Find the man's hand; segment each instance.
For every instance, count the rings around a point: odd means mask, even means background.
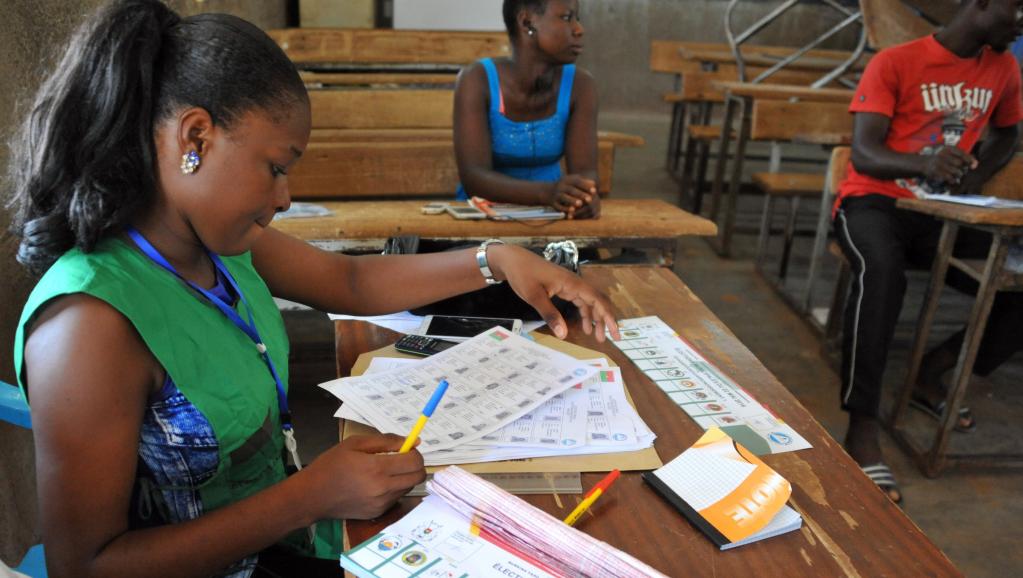
[[[952,185],[959,184],[969,171],[978,167],[978,161],[971,155],[954,146],[942,146],[932,155],[921,155],[923,165],[920,172],[926,180],[946,183]]]

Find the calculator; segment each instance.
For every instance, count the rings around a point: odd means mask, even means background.
[[[405,335],[398,340],[395,344],[395,349],[400,352],[405,353],[422,356],[429,356],[438,353],[458,344],[458,343],[420,335]]]

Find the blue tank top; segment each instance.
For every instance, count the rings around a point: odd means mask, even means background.
[[[493,170],[510,177],[522,180],[549,182],[558,181],[562,175],[560,161],[564,154],[566,130],[569,117],[575,69],[575,64],[564,65],[557,97],[557,108],[554,115],[540,120],[520,122],[510,120],[503,113],[498,71],[491,58],[480,60],[487,74],[490,97],[489,122],[491,136],[492,164]],[[457,200],[468,200],[468,195],[460,183],[456,193]]]

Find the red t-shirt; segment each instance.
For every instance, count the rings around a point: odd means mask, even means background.
[[[1019,65],[1010,52],[998,53],[986,46],[976,58],[961,58],[944,47],[933,36],[929,36],[881,51],[871,60],[863,74],[849,109],[851,113],[865,112],[882,114],[892,119],[885,143],[892,150],[905,153],[932,154],[941,145],[954,145],[965,151],[971,151],[989,122],[998,127],[1011,126],[1023,120],[1023,103]],[[850,162],[846,178],[841,185],[835,208],[847,197],[878,193],[897,198],[914,196],[921,192],[947,192],[944,184],[927,182],[921,178],[880,180],[857,172]]]

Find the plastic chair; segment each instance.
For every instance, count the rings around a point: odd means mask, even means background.
[[[7,383],[0,381],[0,420],[28,429],[32,428],[29,407],[19,388]],[[43,545],[39,544],[32,547],[25,556],[19,566],[13,569],[32,578],[47,578]]]

